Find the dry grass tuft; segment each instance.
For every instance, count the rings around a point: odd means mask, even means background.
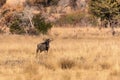
[[[114,71],[111,71],[110,75],[115,76],[120,76],[120,71],[112,70]]]
[[[101,68],[104,69],[110,69],[111,65],[108,63],[104,62],[100,64]]]
[[[61,69],[70,69],[74,67],[75,65],[75,61],[67,58],[66,59],[62,58],[64,59],[60,59],[59,66],[60,64]]]

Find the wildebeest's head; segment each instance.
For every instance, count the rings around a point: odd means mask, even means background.
[[[45,39],[44,41],[48,43],[54,40],[52,39]]]

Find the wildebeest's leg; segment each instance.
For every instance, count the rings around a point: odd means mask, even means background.
[[[48,49],[50,48],[46,47],[46,51],[48,54]]]

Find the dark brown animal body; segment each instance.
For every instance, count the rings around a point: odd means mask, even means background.
[[[47,53],[50,47],[50,45],[49,45],[52,40],[48,39],[47,39],[42,43],[37,44],[36,55],[37,57],[39,51],[40,53],[44,51],[47,51]]]

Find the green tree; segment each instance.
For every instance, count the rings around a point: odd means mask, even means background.
[[[118,0],[91,0],[89,4],[89,9],[91,14],[92,14],[96,17],[100,19],[101,21],[105,21],[103,20],[107,21],[107,25],[110,27],[112,27],[113,34],[114,36],[114,31],[115,33],[114,28],[114,27],[110,25],[114,22],[112,21],[116,21],[114,20],[118,21],[116,20],[120,14],[120,2],[119,4]]]
[[[39,15],[35,15],[32,19],[33,23],[35,27],[36,30],[37,28],[37,31],[43,34],[47,34],[48,30],[52,28],[52,24],[50,22],[46,22],[45,19],[40,15],[42,14],[37,14]]]
[[[21,22],[22,21],[18,18],[19,19],[15,19],[10,26],[10,32],[13,34],[24,34],[25,33],[24,28],[20,26]]]

